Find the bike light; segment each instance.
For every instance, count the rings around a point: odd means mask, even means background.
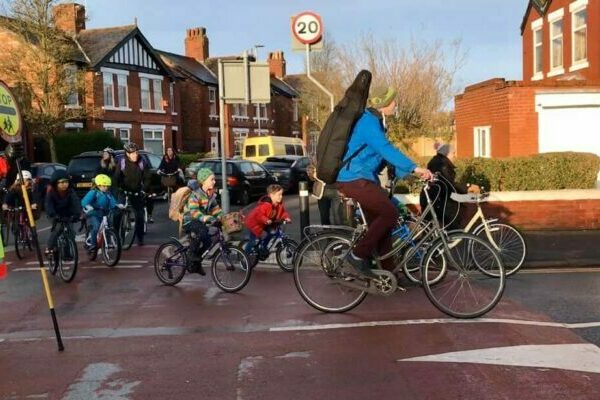
[[[235,186],[239,184],[239,182],[237,178],[233,176],[228,176],[227,179],[227,184],[230,186]]]

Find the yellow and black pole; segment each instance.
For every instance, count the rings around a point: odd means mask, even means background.
[[[18,175],[21,186],[22,196],[24,201],[29,223],[31,230],[33,243],[39,264],[40,271],[47,301],[52,320],[59,351],[64,351],[64,346],[62,340],[54,307],[53,299],[49,284],[41,250],[39,244],[35,222],[27,189],[26,184],[23,178],[22,169],[17,154],[16,163],[18,171]]]
[[[64,350],[64,349],[54,308],[53,300],[48,281],[41,251],[39,245],[38,238],[30,202],[23,176],[19,160],[23,154],[22,136],[23,126],[20,109],[17,100],[7,85],[0,80],[0,137],[10,144],[6,149],[5,152],[8,157],[14,159],[16,164],[23,197],[32,234],[33,243],[35,247],[46,296],[52,319],[58,345],[59,352]]]

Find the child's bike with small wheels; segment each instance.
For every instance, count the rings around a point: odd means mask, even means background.
[[[221,229],[213,226],[208,229],[213,244],[202,255],[202,260],[211,260],[211,276],[216,285],[225,292],[236,292],[245,287],[251,277],[251,268],[245,253],[232,244],[227,242]],[[180,282],[187,271],[193,272],[193,264],[188,258],[189,242],[190,238],[187,234],[182,241],[172,236],[168,242],[159,246],[154,258],[154,269],[159,280],[165,284],[173,286]]]
[[[72,281],[76,275],[78,264],[78,251],[75,239],[75,234],[70,224],[78,219],[70,218],[57,218],[53,223],[52,230],[57,229],[59,233],[56,239],[56,246],[51,252],[47,253],[48,265],[49,272],[54,275],[58,270],[60,278],[67,283]]]
[[[250,263],[251,268],[255,267],[259,261],[263,261],[267,260],[271,253],[275,253],[277,263],[282,270],[286,272],[293,272],[294,266],[294,258],[299,244],[294,240],[288,237],[283,228],[289,222],[285,221],[276,221],[269,228],[265,229],[270,231],[266,238],[256,241],[254,245],[247,250],[249,239],[242,240],[238,245],[239,249],[245,252]]]
[[[116,265],[119,262],[122,250],[119,236],[110,223],[114,218],[112,211],[108,216],[103,216],[96,238],[96,247],[92,250],[88,249],[88,257],[90,261],[94,261],[96,259],[98,252],[101,254],[104,264],[111,267]],[[89,225],[85,225],[86,239],[89,235]]]

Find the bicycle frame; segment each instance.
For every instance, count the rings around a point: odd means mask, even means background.
[[[491,231],[489,224],[498,221],[498,219],[486,219],[480,204],[481,200],[478,196],[476,204],[477,210],[469,222],[464,229],[455,231],[461,231],[467,233],[471,233],[471,230],[476,226],[482,226],[485,231],[487,239],[496,251],[500,251],[500,247],[497,245],[492,236]],[[477,225],[476,224],[480,219],[481,223]]]

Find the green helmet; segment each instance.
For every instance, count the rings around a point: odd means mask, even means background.
[[[98,174],[94,179],[94,183],[98,186],[111,186],[111,178],[108,176],[104,174]]]

